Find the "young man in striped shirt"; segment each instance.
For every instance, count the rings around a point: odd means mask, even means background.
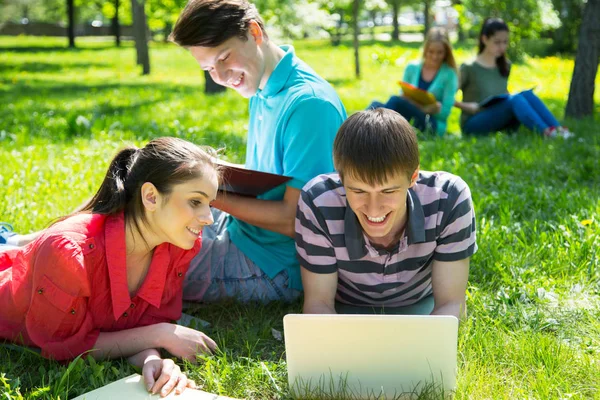
[[[317,176],[303,187],[297,211],[295,239],[305,292],[304,313],[357,313],[386,312],[406,314],[440,314],[460,317],[465,314],[465,296],[470,258],[476,251],[475,217],[469,188],[461,178],[446,172],[427,172],[419,170],[419,154],[416,136],[410,124],[396,112],[380,108],[356,113],[341,126],[334,143],[334,163],[338,173]]]

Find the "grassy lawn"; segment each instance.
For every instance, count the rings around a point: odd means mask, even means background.
[[[459,113],[455,109],[450,117],[449,134],[442,140],[421,140],[422,170],[446,170],[461,175],[470,186],[476,207],[479,251],[472,260],[467,304],[470,317],[460,326],[457,399],[600,399],[600,111],[595,119],[565,122],[578,136],[571,140],[545,140],[525,130],[511,136],[500,134],[481,139],[461,139],[458,124]],[[152,76],[140,77],[131,43],[118,50],[109,43],[78,40],[79,50],[65,50],[64,39],[0,38],[0,220],[13,223],[17,231],[23,233],[44,228],[52,219],[67,213],[91,195],[101,181],[113,153],[126,143],[142,144],[152,137],[171,135],[225,149],[228,160],[243,162],[247,121],[247,101],[232,91],[208,98],[203,94],[203,74],[190,55],[172,45],[154,44],[151,50]],[[284,345],[274,337],[272,330],[282,331],[282,316],[302,309],[300,302],[290,305],[274,304],[267,306],[227,304],[196,307],[188,311],[212,324],[207,333],[219,343],[222,353],[202,359],[198,366],[185,365],[190,375],[208,391],[248,399],[288,399]],[[384,100],[395,91],[405,63],[419,57],[419,47],[366,43],[361,51],[362,80],[355,79],[351,48],[307,41],[295,43],[298,55],[335,86],[350,114],[364,108],[374,99]],[[0,347],[0,398],[70,398],[135,372],[133,367],[122,361],[100,362],[79,360],[67,366],[48,361],[27,350],[12,346]],[[557,116],[562,120],[574,60],[550,58],[532,58],[513,68],[509,88],[514,91],[536,86],[536,92]],[[459,62],[474,56],[471,48],[456,51]],[[596,90],[596,104],[600,104],[600,90]]]

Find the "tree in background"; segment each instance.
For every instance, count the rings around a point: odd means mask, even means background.
[[[67,0],[67,17],[68,23],[67,30],[67,34],[69,41],[69,48],[75,48],[75,9],[74,0]]]
[[[503,19],[508,25],[510,29],[510,46],[508,50],[509,56],[512,60],[521,60],[524,56],[524,50],[521,42],[523,38],[537,38],[542,29],[541,15],[538,0],[505,0],[501,1],[493,0],[462,0],[465,9],[483,19],[487,17],[498,17]],[[479,30],[479,26],[474,28]]]
[[[393,17],[392,26],[392,32],[391,37],[392,41],[400,41],[400,32],[399,17],[401,5],[401,0],[387,0],[392,12],[392,19]]]
[[[145,0],[131,0],[131,4],[133,21],[133,26],[137,59],[137,64],[142,66],[143,71],[142,74],[147,76],[150,72],[150,65],[148,45],[148,33],[146,17],[145,4]]]
[[[560,20],[560,26],[552,32],[552,37],[553,41],[551,51],[558,52],[575,53],[577,46],[577,37],[579,33],[583,16],[583,11],[585,4],[585,0],[552,0],[552,4],[559,16]]]
[[[573,74],[565,114],[569,117],[579,118],[593,115],[594,103],[595,79],[600,61],[600,0],[587,0],[583,16]]]

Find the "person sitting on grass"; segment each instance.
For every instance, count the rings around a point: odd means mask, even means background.
[[[561,125],[544,104],[530,89],[513,95],[508,95],[508,80],[511,70],[511,63],[507,60],[506,53],[509,41],[509,28],[503,20],[498,18],[488,18],[484,21],[479,37],[479,49],[478,56],[472,61],[462,64],[460,68],[460,88],[463,94],[463,100],[455,102],[455,106],[462,110],[461,121],[462,132],[467,135],[484,135],[503,130],[516,130],[521,124],[545,137],[552,137],[561,136],[567,138],[573,135],[569,130]],[[489,106],[484,107],[480,104],[485,100],[494,96],[500,96],[501,100]]]
[[[305,293],[303,313],[367,313],[430,314],[465,316],[465,296],[470,258],[477,250],[474,212],[469,187],[460,177],[446,172],[420,172],[418,143],[413,127],[398,113],[382,108],[355,113],[341,126],[334,143],[333,157],[337,173],[318,175],[303,188],[297,210],[295,239]]]
[[[60,361],[70,360],[87,352],[96,359],[127,357],[131,363],[141,368],[148,390],[165,396],[174,389],[177,394],[194,385],[171,359],[161,359],[158,349],[163,348],[173,355],[194,362],[197,352],[212,352],[216,347],[216,343],[202,332],[171,323],[181,317],[183,281],[191,259],[200,251],[202,228],[213,223],[209,204],[216,196],[219,172],[210,153],[191,143],[175,138],[160,138],[151,141],[144,148],[127,147],[116,154],[97,193],[80,211],[63,218],[46,229],[32,242],[24,247],[0,251],[0,338],[19,344],[41,348],[42,356]]]
[[[418,129],[423,132],[429,130],[442,137],[446,131],[447,119],[453,107],[458,86],[457,67],[454,57],[452,47],[446,31],[442,28],[435,27],[429,30],[425,40],[422,61],[408,64],[404,72],[403,81],[433,94],[437,100],[435,104],[424,106],[404,96],[392,95],[385,104],[375,101],[368,108],[382,107],[394,110],[402,115]]]

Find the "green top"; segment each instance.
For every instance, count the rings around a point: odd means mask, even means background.
[[[474,60],[467,63],[463,63],[460,67],[460,82],[459,87],[462,91],[463,95],[463,102],[475,102],[480,103],[484,100],[489,97],[508,93],[508,77],[503,77],[497,67],[490,68],[483,66]],[[472,115],[463,111],[461,117],[461,126],[463,126],[467,119]],[[510,72],[510,64],[509,66],[509,74]]]

